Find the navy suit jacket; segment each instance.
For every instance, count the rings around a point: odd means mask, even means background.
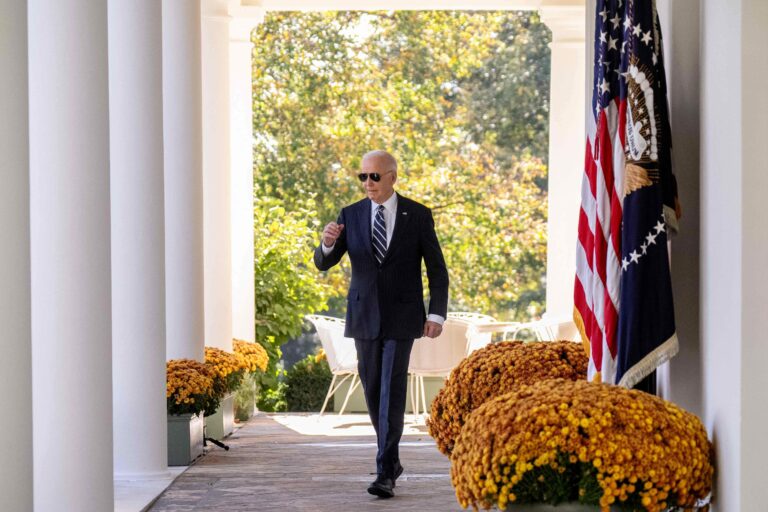
[[[432,214],[427,207],[398,194],[396,218],[393,235],[384,259],[380,266],[374,256],[371,239],[371,200],[367,198],[342,209],[337,222],[345,226],[328,256],[323,254],[322,244],[315,249],[314,262],[319,270],[327,270],[339,262],[343,255],[348,252],[352,268],[351,284],[348,291],[345,336],[360,339],[414,339],[422,336],[426,315],[424,310],[421,261],[425,261],[430,292],[429,313],[447,317],[449,278],[443,255],[436,236]]]

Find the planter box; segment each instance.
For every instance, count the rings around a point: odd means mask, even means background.
[[[219,407],[216,412],[212,415],[205,417],[205,433],[206,437],[212,438],[217,440],[221,440],[232,433],[234,429],[234,394],[229,394],[222,399]]]
[[[168,425],[168,466],[187,466],[198,457],[203,454],[203,427],[204,423],[203,418],[199,415],[188,414],[184,415],[167,415]]]

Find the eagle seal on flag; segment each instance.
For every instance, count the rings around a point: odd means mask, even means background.
[[[676,182],[671,170],[671,146],[661,34],[655,2],[648,0],[598,0],[596,12],[594,82],[592,105],[593,115],[589,117],[577,250],[577,268],[574,291],[574,317],[589,355],[588,378],[632,388],[678,352],[678,342],[675,325],[667,241],[670,235],[677,232],[678,215]]]

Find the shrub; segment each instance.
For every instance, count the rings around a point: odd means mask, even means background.
[[[235,392],[234,403],[236,421],[244,422],[251,418],[256,408],[256,403],[259,391],[259,386],[257,374],[251,373],[246,373],[239,387]]]
[[[599,383],[556,379],[541,381],[488,401],[470,415],[455,445],[451,458],[451,476],[458,500],[463,507],[505,509],[508,503],[556,503],[574,501],[601,507],[602,512],[619,509],[659,512],[670,507],[691,508],[709,495],[713,479],[712,448],[703,425],[697,417],[662,399],[642,392]]]
[[[261,385],[261,377],[267,368],[269,360],[267,352],[261,344],[237,339],[233,339],[233,348],[235,355],[241,357],[244,365],[244,373],[240,384],[235,391],[235,418],[239,421],[246,421],[254,414]]]
[[[450,456],[455,441],[471,412],[487,401],[500,395],[515,390],[519,385],[532,384],[543,379],[562,378],[571,380],[586,379],[588,359],[581,344],[566,341],[550,342],[529,342],[512,341],[491,344],[474,352],[453,370],[446,384],[433,401],[428,421],[429,433],[435,439],[440,452]]]
[[[298,362],[287,372],[285,380],[286,387],[285,392],[285,399],[288,411],[303,412],[316,411],[320,410],[332,379],[331,371],[326,359],[319,355],[310,355]]]

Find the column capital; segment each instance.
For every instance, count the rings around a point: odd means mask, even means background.
[[[576,0],[572,2],[567,2],[562,0],[558,2],[543,2],[539,10],[542,20],[550,29],[552,33],[552,40],[553,44],[583,44],[586,40],[586,8],[583,0]]]

